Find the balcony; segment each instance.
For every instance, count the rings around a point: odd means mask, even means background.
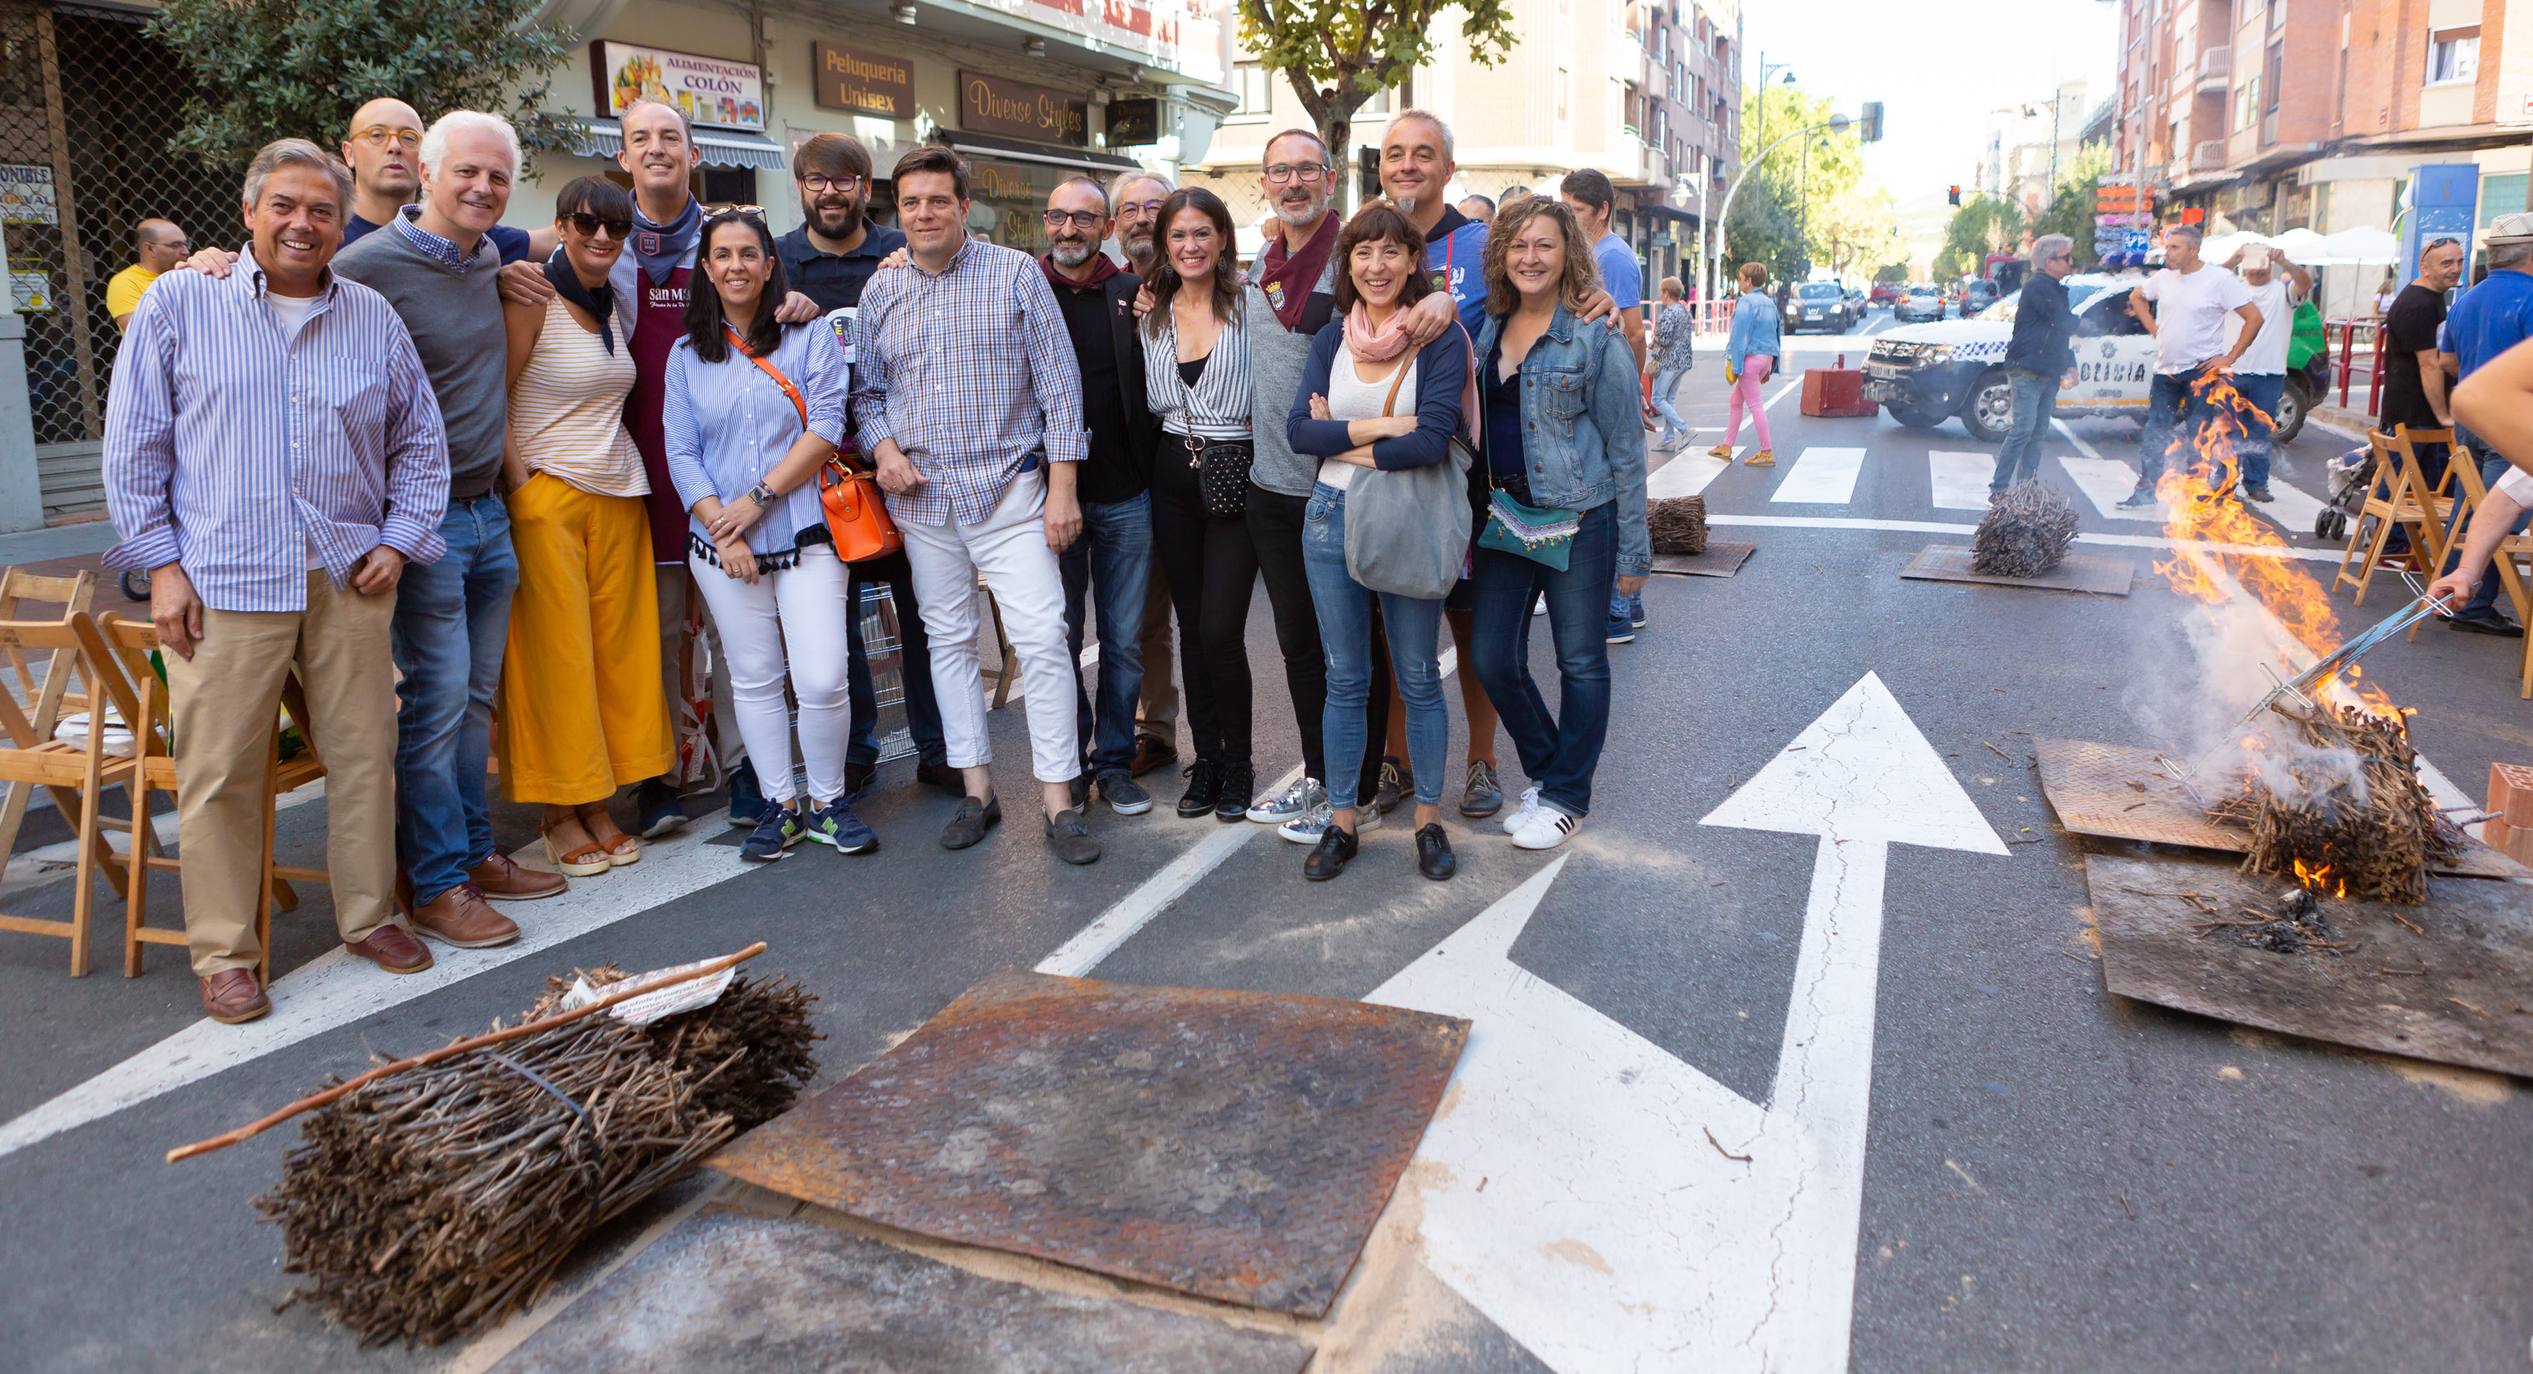
[[[2206,172],[2222,170],[2227,164],[2225,140],[2206,140],[2195,143],[2192,147],[2188,170],[2192,172]]]
[[[2232,48],[2220,46],[2205,49],[2199,52],[2196,75],[2196,89],[2203,93],[2210,92],[2223,93],[2230,84]]]

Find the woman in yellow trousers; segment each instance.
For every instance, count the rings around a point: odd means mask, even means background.
[[[510,410],[507,467],[512,535],[519,570],[500,701],[501,766],[513,801],[544,804],[542,828],[549,858],[566,875],[588,877],[639,861],[640,843],[616,826],[606,805],[619,787],[667,773],[675,752],[666,703],[659,692],[659,641],[643,461],[620,417],[636,372],[628,341],[622,337],[607,281],[632,227],[629,194],[604,178],[583,176],[562,188],[556,206],[562,249],[543,269],[559,294],[541,306],[506,305]]]

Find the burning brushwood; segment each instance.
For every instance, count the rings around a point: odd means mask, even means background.
[[[517,1023],[360,1074],[225,1136],[170,1152],[170,1162],[237,1142],[302,1112],[313,1112],[275,1190],[257,1204],[284,1229],[286,1269],[311,1281],[293,1299],[312,1299],[372,1344],[395,1339],[433,1343],[482,1330],[533,1300],[585,1236],[655,1193],[738,1133],[786,1109],[814,1071],[808,994],[786,980],[750,981],[732,972],[763,945],[724,958],[631,979],[613,967],[550,982],[547,994]]]
[[[2212,816],[2248,828],[2252,839],[2243,870],[2293,880],[2318,893],[2416,905],[2426,900],[2429,865],[2460,852],[2463,836],[2436,807],[2419,775],[2417,758],[2402,718],[2346,706],[2292,710],[2282,706],[2275,713],[2295,726],[2296,738],[2254,748],[2243,788],[2210,806]]]
[[[2315,952],[2335,957],[2357,947],[2337,939],[2313,889],[2300,885],[2280,892],[2275,911],[2243,907],[2240,918],[2215,916],[2200,926],[2198,933],[2202,939],[2221,930],[2227,932],[2237,943],[2274,953],[2302,954]]]
[[[2025,480],[1994,497],[1973,538],[1972,569],[1981,576],[2027,578],[2043,576],[2062,563],[2078,529],[2078,517],[2071,503],[2061,494],[2037,480]]]
[[[1648,504],[1647,521],[1652,549],[1656,554],[1696,555],[1705,552],[1708,535],[1705,503],[1701,495],[1654,499]]]

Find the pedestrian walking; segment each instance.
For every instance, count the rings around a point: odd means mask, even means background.
[[[2533,213],[2521,212],[2499,217],[2484,233],[2490,274],[2457,300],[2446,323],[2446,334],[2459,380],[2453,404],[2458,440],[2468,446],[2486,487],[2493,489],[2511,474],[2507,458],[2464,404],[2465,392],[2484,369],[2514,353],[2533,333]],[[2496,608],[2500,579],[2480,579],[2446,624],[2458,632],[2520,637],[2525,629]],[[2492,529],[2491,546],[2508,532],[2521,532],[2527,527],[2522,512],[2533,503],[2517,499],[2513,519],[2492,498],[2485,513],[2471,516],[2471,539]],[[2449,539],[2450,554],[2442,572],[2449,576],[2468,564],[2477,572],[2489,562],[2486,553],[2475,562],[2463,556],[2464,540]]]
[[[1653,445],[1656,449],[1674,449],[1687,442],[1691,431],[1676,408],[1673,398],[1681,382],[1694,366],[1694,326],[1679,277],[1664,277],[1658,287],[1659,298],[1648,365],[1654,372],[1648,399],[1663,422],[1661,430]]]
[[[2246,245],[2225,266],[2238,273],[2263,322],[2234,368],[2234,386],[2254,410],[2239,417],[2246,433],[2236,445],[2241,491],[2246,500],[2266,504],[2275,500],[2269,485],[2277,414],[2285,391],[2287,362],[2297,306],[2312,292],[2312,275],[2276,250],[2262,245]]]
[[[1423,239],[1397,208],[1375,201],[1349,220],[1338,242],[1338,313],[1317,335],[1286,424],[1293,450],[1321,459],[1305,521],[1304,552],[1328,664],[1323,730],[1332,774],[1327,814],[1292,823],[1321,830],[1304,864],[1305,877],[1317,881],[1338,877],[1358,851],[1359,779],[1366,750],[1372,656],[1383,639],[1404,707],[1407,750],[1417,779],[1414,814],[1418,869],[1428,879],[1448,880],[1457,865],[1439,816],[1450,731],[1436,652],[1445,599],[1466,556],[1468,527],[1456,506],[1465,487],[1460,437],[1472,378],[1467,336],[1454,326],[1418,349],[1407,342],[1408,311],[1435,288],[1423,269]],[[1449,568],[1449,581],[1428,597],[1391,585],[1367,586],[1357,569],[1390,561]],[[1440,481],[1414,481],[1406,474],[1433,469]],[[1376,638],[1371,617],[1377,601],[1383,632]],[[1350,492],[1373,497],[1348,511]],[[1394,561],[1369,556],[1395,549]],[[1441,501],[1417,499],[1438,489]]]
[[[179,266],[191,251],[184,231],[168,220],[153,217],[141,220],[134,227],[135,261],[114,274],[107,284],[106,301],[108,312],[119,329],[127,329],[141,297],[158,276]]]
[[[1595,274],[1581,231],[1563,205],[1535,197],[1500,211],[1484,263],[1488,308],[1476,346],[1484,422],[1480,447],[1490,488],[1488,516],[1473,556],[1473,669],[1500,713],[1531,784],[1503,826],[1522,849],[1552,849],[1572,836],[1590,809],[1592,777],[1607,733],[1611,678],[1603,624],[1611,588],[1633,595],[1650,570],[1641,397],[1633,361],[1622,339],[1607,330],[1582,327],[1575,306]],[[1545,596],[1560,678],[1560,699],[1553,715],[1527,667],[1531,600]],[[1744,282],[1754,292],[1763,276],[1746,267]]]
[[[1004,631],[1021,660],[1034,772],[1040,786],[1046,840],[1059,861],[1095,863],[1101,849],[1069,793],[1082,764],[1074,704],[1077,668],[1065,660],[1064,603],[1058,557],[1081,533],[1075,473],[1087,456],[1078,371],[1061,313],[1036,259],[968,236],[969,188],[967,164],[947,148],[926,145],[907,152],[893,168],[900,226],[908,236],[909,269],[881,275],[866,289],[856,327],[854,416],[905,542],[922,601],[951,765],[964,773],[965,797],[941,836],[945,849],[970,848],[1000,821],[976,643],[981,618],[979,574],[990,581]]]
[[[689,516],[688,567],[720,633],[739,730],[757,770],[766,805],[740,848],[744,860],[773,861],[804,837],[853,855],[875,849],[879,841],[852,809],[844,774],[850,741],[849,660],[842,612],[848,608],[848,574],[831,540],[817,491],[816,476],[842,437],[850,371],[833,331],[822,324],[782,325],[773,309],[790,292],[774,242],[758,210],[733,208],[707,218],[699,231],[698,259],[709,284],[689,297],[687,332],[669,356],[663,417],[669,473]],[[809,791],[805,810],[795,789],[788,689],[797,706],[799,745]]]
[[[609,276],[631,233],[631,197],[612,181],[591,175],[566,183],[555,200],[561,252],[540,266],[557,292],[544,306],[505,304],[509,439],[504,482],[519,577],[510,612],[498,718],[504,779],[513,801],[544,806],[540,829],[550,861],[569,877],[595,876],[640,860],[640,841],[619,829],[607,806],[619,788],[658,776],[674,762],[674,741],[663,696],[610,689],[613,684],[654,682],[660,673],[656,593],[648,572],[647,473],[622,419],[635,371],[628,346],[617,330]]]
[[[1736,273],[1741,292],[1731,317],[1726,347],[1726,378],[1730,389],[1725,439],[1709,451],[1709,456],[1731,462],[1746,408],[1753,424],[1759,447],[1745,461],[1747,466],[1762,467],[1774,465],[1772,441],[1762,388],[1777,364],[1780,347],[1780,311],[1777,303],[1765,292],[1767,269],[1758,262],[1745,262]]]
[[[2156,484],[2170,457],[2195,453],[2199,429],[2213,418],[2206,392],[2230,372],[2263,327],[2263,316],[2239,277],[2200,258],[2201,232],[2190,226],[2174,226],[2164,231],[2165,265],[2129,294],[2130,313],[2156,338],[2156,373],[2150,385],[2149,405],[2139,443],[2137,487],[2120,505],[2132,509],[2154,504]],[[2243,321],[2229,347],[2229,314]]]
[[[313,740],[328,769],[327,874],[337,932],[349,952],[396,974],[421,971],[433,957],[395,917],[395,692],[390,629],[401,575],[442,555],[441,517],[451,489],[442,414],[407,327],[377,291],[330,273],[351,188],[349,170],[309,141],[287,138],[260,149],[244,175],[242,216],[252,240],[228,277],[172,273],[141,298],[115,363],[101,457],[106,502],[119,538],[107,564],[150,573],[151,613],[164,653],[173,726],[185,743],[177,761],[185,929],[204,1014],[224,1024],[253,1020],[271,1008],[256,976],[269,758],[286,674],[295,660],[308,690]],[[306,393],[338,399],[320,408],[296,403]]]
[[[1991,501],[2013,484],[2038,476],[2040,439],[2052,422],[2060,390],[2073,385],[2075,361],[2070,344],[2075,322],[2063,280],[2074,268],[2071,238],[2051,233],[2036,240],[2030,259],[2030,270],[2021,289],[2004,364],[2011,387],[2012,415],[2008,435],[2000,448],[1989,489]]]
[[[554,897],[568,887],[562,875],[521,867],[494,843],[489,804],[491,722],[518,573],[506,503],[499,489],[508,441],[507,333],[499,284],[499,252],[485,232],[504,214],[520,160],[520,145],[509,123],[488,113],[455,110],[434,123],[420,142],[423,200],[400,211],[389,226],[341,250],[333,270],[386,296],[414,339],[446,424],[451,479],[439,532],[448,552],[401,580],[392,641],[400,680],[396,782],[398,805],[397,848],[417,930],[460,948],[498,945],[518,938],[518,926],[489,903]]]

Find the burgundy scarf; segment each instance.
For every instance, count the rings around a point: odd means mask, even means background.
[[[1327,266],[1339,236],[1337,217],[1333,212],[1324,216],[1320,226],[1297,254],[1287,255],[1286,240],[1279,224],[1259,260],[1259,284],[1283,326],[1289,331],[1299,328],[1309,298]]]
[[[1095,252],[1090,260],[1090,274],[1087,280],[1078,280],[1064,275],[1054,262],[1051,254],[1041,254],[1039,260],[1051,287],[1060,290],[1090,291],[1099,289],[1109,279],[1121,274],[1121,270],[1106,254]]]

